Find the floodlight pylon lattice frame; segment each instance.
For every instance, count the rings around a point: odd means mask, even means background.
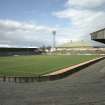
[[[56,36],[56,31],[54,30],[52,31],[53,37],[53,49],[57,48],[56,47],[56,38],[55,40]]]

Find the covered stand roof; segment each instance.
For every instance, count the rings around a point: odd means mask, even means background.
[[[100,30],[99,30],[92,33],[91,34],[91,38],[92,40],[100,42],[105,44],[105,28]]]

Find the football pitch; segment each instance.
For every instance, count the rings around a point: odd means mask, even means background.
[[[39,55],[37,56],[16,56],[4,57],[0,57],[0,75],[3,76],[30,76],[41,75],[45,74],[67,67],[86,61],[93,59],[100,56],[95,55],[54,55],[56,56],[52,55]]]

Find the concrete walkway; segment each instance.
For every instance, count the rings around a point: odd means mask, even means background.
[[[41,82],[31,83],[21,83],[23,84],[15,83],[6,83],[0,82],[0,105],[105,105],[105,60],[103,60],[82,70],[76,73],[75,73],[68,77],[67,78],[54,81]]]

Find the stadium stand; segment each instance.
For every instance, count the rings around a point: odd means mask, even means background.
[[[18,55],[32,55],[41,54],[43,52],[38,48],[0,48],[0,56],[11,56],[15,55],[13,56]]]
[[[83,55],[98,54],[105,54],[105,47],[99,46],[98,47],[94,46],[90,43],[85,41],[73,41],[75,42],[71,41],[73,42],[68,42],[61,45],[57,47],[56,46],[56,50],[55,53],[58,54],[69,54],[67,55],[72,54],[77,54],[82,55],[83,53]]]
[[[92,33],[91,34],[91,38],[92,40],[100,42],[105,44],[105,28],[100,30],[99,30]]]

